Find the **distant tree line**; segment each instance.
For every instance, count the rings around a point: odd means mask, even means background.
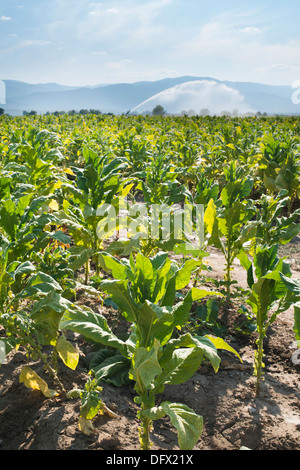
[[[102,113],[100,110],[94,109],[82,109],[78,111],[74,110],[67,111],[57,111],[51,112],[47,111],[44,115],[53,115],[58,116],[67,114],[71,116],[78,115],[85,115],[89,114],[98,115],[104,115],[112,116],[115,114],[110,112],[106,113]],[[198,115],[195,110],[192,109],[188,111],[182,110],[178,115],[187,116],[211,116],[210,109],[204,108],[200,110]],[[156,105],[152,111],[145,111],[142,113],[143,115],[164,116],[168,114],[162,105]],[[239,116],[239,112],[237,108],[231,112],[225,110],[220,113],[221,116],[228,116],[235,117]],[[35,116],[38,114],[36,110],[27,111],[23,110],[23,116]],[[250,115],[252,115],[259,117],[265,117],[269,115],[265,112],[263,113],[259,111]],[[5,114],[5,110],[2,108],[0,108],[0,116]],[[129,115],[132,113],[129,111],[124,115]]]

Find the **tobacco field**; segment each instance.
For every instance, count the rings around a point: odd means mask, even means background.
[[[212,450],[300,450],[300,126],[300,117],[118,116],[88,113],[84,115],[0,116],[0,450]]]

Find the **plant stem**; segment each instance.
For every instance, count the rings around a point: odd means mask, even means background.
[[[141,427],[139,432],[140,436],[141,450],[149,450],[151,449],[150,434],[150,430],[152,423],[150,419],[146,418],[142,418],[142,420]]]
[[[87,260],[85,264],[85,285],[87,285],[89,280],[89,268],[90,270],[89,260]]]
[[[231,288],[230,290],[231,282],[231,251],[229,247],[228,248],[226,256],[226,298],[227,302],[229,302],[231,293]],[[229,241],[230,243],[230,240]]]
[[[257,350],[255,354],[255,374],[257,378],[256,383],[255,393],[257,397],[259,395],[262,376],[263,360],[264,349],[263,348],[264,333],[262,329],[263,328],[259,328],[259,337],[257,341]]]

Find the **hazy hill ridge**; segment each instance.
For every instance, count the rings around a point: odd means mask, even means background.
[[[14,115],[21,114],[25,111],[35,110],[40,113],[59,111],[65,111],[87,109],[97,109],[104,113],[111,112],[117,114],[126,113],[152,97],[175,86],[189,82],[206,80],[218,82],[236,90],[243,96],[245,100],[254,110],[271,114],[300,114],[300,105],[293,104],[292,98],[293,90],[291,86],[276,86],[257,83],[220,81],[209,77],[197,77],[186,76],[175,78],[168,78],[156,81],[146,81],[133,83],[103,84],[98,86],[70,87],[53,83],[45,84],[29,84],[24,82],[9,80],[4,80],[6,88],[6,105],[0,104],[7,113]],[[197,114],[201,109],[195,109]]]

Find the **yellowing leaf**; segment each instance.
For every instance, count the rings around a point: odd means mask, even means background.
[[[74,172],[69,168],[65,168],[64,171],[65,173],[70,175],[75,176]]]
[[[81,416],[79,419],[79,421],[78,426],[81,432],[88,436],[92,435],[95,431],[95,429],[91,420],[89,420]]]
[[[58,211],[59,209],[58,203],[53,199],[52,199],[49,204],[49,208],[54,211]]]
[[[60,357],[66,366],[73,370],[75,370],[78,364],[79,358],[79,354],[78,352],[73,346],[70,342],[68,342],[64,335],[61,335],[57,341],[56,346],[56,348]]]
[[[19,379],[20,383],[24,383],[24,385],[28,388],[30,388],[41,391],[45,397],[50,398],[52,398],[59,395],[55,390],[50,390],[46,382],[28,366],[24,366],[20,374]]]
[[[53,189],[55,190],[56,189],[60,189],[62,185],[62,183],[63,182],[59,181],[58,182],[54,184]]]
[[[227,147],[232,149],[235,150],[235,149],[234,145],[230,143],[231,144],[227,144]]]
[[[123,188],[121,192],[121,196],[127,196],[131,189],[134,185],[134,183],[130,184],[129,184]]]
[[[221,338],[217,337],[213,337],[209,335],[206,335],[206,336],[214,345],[217,349],[220,349],[229,351],[236,355],[240,360],[242,362],[243,362],[240,356],[237,351],[233,348],[226,342]]]

